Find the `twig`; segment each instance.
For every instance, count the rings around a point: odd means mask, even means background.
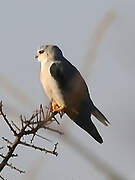
[[[25,171],[19,169],[12,165],[12,163],[8,164],[7,162],[7,166],[11,168],[12,169],[16,170],[17,171],[21,174],[21,173],[25,173]]]
[[[56,157],[58,154],[57,152],[56,151],[58,144],[57,142],[54,146],[54,148],[53,153],[56,154],[57,153]]]
[[[20,131],[20,128],[12,121],[11,120],[12,125],[19,131]]]
[[[7,180],[4,178],[3,178],[0,174],[0,178],[3,180]]]
[[[3,117],[10,129],[14,134],[16,137],[17,134],[13,127],[12,126],[9,122],[7,118],[6,117],[6,116],[3,112],[2,108],[3,104],[2,106],[2,100],[0,103],[0,113]]]
[[[12,157],[18,157],[18,154],[12,154]]]
[[[49,153],[57,156],[58,154],[56,151],[57,145],[56,147],[57,143],[55,146],[53,151],[47,150],[47,149],[36,146],[33,144],[29,144],[25,142],[20,141],[20,145],[21,144],[28,147],[34,148],[35,150],[39,150],[45,152],[45,153]]]
[[[7,139],[3,137],[1,138],[9,144],[11,145],[14,144]]]
[[[0,153],[0,157],[5,158],[5,156],[1,154]]]
[[[20,119],[22,128],[24,128],[24,125],[22,115],[20,115]],[[24,118],[25,118],[25,117],[24,116]]]
[[[59,126],[60,125],[59,121],[55,118],[57,117],[53,117],[53,118],[56,122]]]

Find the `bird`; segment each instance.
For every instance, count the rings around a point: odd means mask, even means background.
[[[58,113],[65,114],[81,128],[85,131],[91,136],[99,143],[102,144],[103,140],[92,120],[91,115],[95,116],[98,120],[106,126],[110,124],[106,117],[100,112],[91,99],[87,84],[81,74],[77,68],[73,65],[65,58],[61,49],[56,45],[52,45],[48,44],[50,45],[42,45],[37,51],[35,57],[39,61],[41,65],[40,78],[41,83],[46,94],[49,98],[51,102],[52,113],[53,112]]]

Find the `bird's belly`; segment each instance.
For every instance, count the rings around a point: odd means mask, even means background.
[[[41,72],[40,77],[41,82],[44,89],[46,93],[46,94],[49,98],[51,100],[55,101],[58,105],[62,105],[65,106],[64,99],[62,94],[57,84],[56,80],[53,79],[55,78],[53,78],[48,70],[48,67],[46,70],[45,68],[43,72]]]

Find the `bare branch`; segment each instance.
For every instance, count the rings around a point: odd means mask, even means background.
[[[54,119],[57,123],[57,119],[54,116],[58,113],[55,113],[51,112],[51,107],[48,108],[46,114],[44,112],[43,107],[41,104],[39,111],[37,109],[35,113],[33,113],[29,119],[27,119],[21,115],[20,118],[21,126],[18,127],[12,120],[11,123],[10,123],[6,116],[3,112],[2,107],[2,102],[1,100],[0,107],[0,114],[3,118],[10,129],[13,133],[15,138],[13,142],[4,137],[2,137],[3,140],[8,144],[10,144],[6,147],[8,147],[8,151],[6,155],[0,154],[0,157],[3,159],[1,163],[0,164],[0,172],[2,171],[5,166],[7,166],[21,173],[23,173],[25,172],[17,168],[10,163],[8,163],[9,159],[17,156],[14,152],[17,146],[19,145],[23,145],[43,152],[52,154],[56,156],[59,154],[56,151],[58,143],[54,145],[54,149],[52,150],[48,150],[45,148],[39,147],[34,145],[34,144],[30,144],[21,140],[23,138],[24,140],[26,135],[31,137],[32,134],[31,143],[33,143],[34,137],[36,136],[45,140],[50,141],[50,140],[38,134],[37,133],[38,130],[42,128],[46,128],[47,125],[53,122],[54,122]],[[49,130],[54,131],[56,131],[50,128]],[[16,131],[17,129],[18,133]],[[12,126],[11,124],[12,122]]]
[[[11,168],[12,169],[16,170],[17,171],[20,173],[24,173],[26,172],[19,169],[12,165],[12,163],[9,164],[8,162],[7,165],[7,166]],[[0,158],[1,156],[4,160],[5,156],[1,154],[0,154]],[[14,155],[11,157],[15,157],[19,155]]]
[[[17,171],[21,174],[21,173],[25,173],[25,171],[19,169],[12,165],[12,163],[8,164],[7,162],[7,166],[11,168],[12,169],[16,170]]]
[[[0,173],[3,169],[7,164],[8,160],[11,158],[13,153],[15,149],[19,143],[21,137],[16,136],[16,138],[14,142],[11,147],[10,147],[8,152],[4,159],[3,160],[0,164]]]

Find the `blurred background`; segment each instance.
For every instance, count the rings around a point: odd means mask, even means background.
[[[0,100],[3,100],[4,108],[8,118],[17,122],[20,114],[28,116],[41,104],[47,105],[49,101],[44,93],[39,80],[40,65],[34,58],[37,48],[42,44],[57,44],[62,50],[66,58],[80,70],[88,85],[93,100],[96,105],[106,116],[111,123],[110,127],[105,127],[93,118],[94,122],[98,128],[105,142],[101,146],[65,116],[60,122],[60,126],[57,128],[64,132],[63,136],[43,130],[39,133],[52,140],[51,143],[37,140],[37,144],[44,147],[52,148],[54,143],[58,142],[58,157],[48,155],[20,146],[17,150],[19,157],[11,161],[19,168],[26,170],[26,174],[22,175],[7,168],[3,170],[2,175],[9,179],[26,180],[30,179],[37,180],[45,179],[80,180],[84,179],[101,180],[135,180],[135,117],[134,113],[135,101],[135,85],[134,81],[135,73],[135,23],[134,19],[135,15],[135,0],[103,0],[67,1],[63,0],[55,1],[49,0],[27,1],[25,0],[21,1],[13,0],[11,1],[1,1],[0,10]],[[10,137],[11,134],[1,117],[0,136]],[[1,138],[0,144],[3,143]]]

